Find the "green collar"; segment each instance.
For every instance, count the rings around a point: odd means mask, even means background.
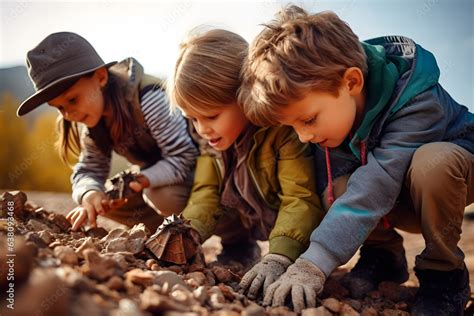
[[[362,42],[363,47],[367,57],[368,74],[365,80],[365,86],[366,96],[364,117],[361,124],[353,136],[349,144],[353,154],[360,160],[360,153],[358,147],[359,142],[367,138],[374,124],[382,111],[387,105],[391,97],[397,81],[402,73],[408,69],[408,64],[401,58],[387,58],[384,47],[377,45],[372,45]]]

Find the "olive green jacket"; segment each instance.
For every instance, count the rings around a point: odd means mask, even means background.
[[[315,189],[314,166],[313,156],[310,147],[301,143],[291,128],[283,127],[260,128],[253,136],[254,143],[247,158],[247,168],[259,193],[268,206],[278,212],[275,224],[269,236],[270,252],[285,255],[294,261],[306,249],[309,243],[310,234],[321,221],[324,215]],[[203,240],[209,238],[213,233],[220,216],[223,212],[220,208],[220,193],[222,192],[223,172],[219,166],[220,160],[210,155],[202,155],[198,158],[195,174],[195,178],[190,198],[186,207],[183,212],[183,216],[191,221],[191,225],[199,232]]]

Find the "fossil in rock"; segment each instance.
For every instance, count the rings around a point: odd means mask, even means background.
[[[198,234],[189,224],[189,220],[185,220],[180,216],[174,214],[164,219],[165,220],[157,230],[148,240],[145,245],[147,249],[151,251],[158,259],[164,262],[178,264],[178,265],[193,264],[204,264],[204,260],[202,254]]]

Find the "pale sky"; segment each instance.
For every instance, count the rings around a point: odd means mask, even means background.
[[[170,74],[175,62],[179,44],[191,29],[202,24],[234,31],[250,41],[261,29],[260,24],[270,20],[278,9],[290,2],[277,0],[251,1],[129,1],[98,0],[94,1],[1,1],[0,68],[24,64],[26,53],[50,33],[61,31],[71,31],[80,34],[90,42],[106,62],[132,56],[139,60],[150,74],[165,76]],[[361,40],[384,35],[403,35],[411,38],[436,55],[441,71],[441,84],[456,100],[474,110],[474,0],[357,0],[307,1],[299,0],[291,2],[313,12],[332,10],[348,23]]]

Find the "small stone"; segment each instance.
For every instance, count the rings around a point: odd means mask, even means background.
[[[107,235],[101,239],[101,241],[106,242],[113,239],[120,237],[128,237],[128,233],[126,229],[119,227],[112,229]]]
[[[378,313],[376,309],[372,307],[368,307],[364,308],[361,314],[361,316],[378,316]]]
[[[133,269],[125,274],[126,280],[128,282],[130,282],[145,287],[149,286],[153,284],[155,279],[154,275],[150,272],[139,269]]]
[[[127,251],[131,252],[133,254],[137,254],[141,253],[144,249],[145,242],[145,238],[135,238],[133,239],[129,239],[127,242]]]
[[[264,316],[265,314],[265,309],[261,306],[258,305],[254,303],[246,307],[242,313],[243,316]]]
[[[398,310],[402,310],[407,311],[408,309],[408,304],[405,302],[399,302],[397,303],[396,303],[394,307]]]
[[[378,287],[378,290],[382,296],[394,302],[396,302],[400,301],[401,288],[399,284],[392,282],[381,282]]]
[[[159,294],[151,288],[147,288],[140,296],[140,309],[150,312],[154,314],[159,314],[167,310],[173,310],[179,312],[185,312],[189,311],[187,306],[177,303],[165,296]]]
[[[134,225],[129,231],[129,237],[132,239],[146,239],[148,231],[144,224],[142,223],[141,223]]]
[[[211,269],[211,270],[215,276],[218,282],[227,283],[233,280],[233,276],[230,270],[226,268],[219,266],[213,266]]]
[[[309,308],[302,311],[302,316],[330,316],[334,315],[323,306],[320,306],[316,308]]]
[[[112,290],[122,290],[124,287],[124,283],[121,277],[117,276],[113,276],[107,281],[106,285]]]
[[[227,310],[225,309],[223,310],[216,311],[213,315],[218,316],[238,316],[241,314],[237,312],[232,310]]]
[[[96,250],[96,248],[93,242],[91,237],[87,237],[82,243],[76,250],[76,252],[80,258],[84,258],[83,252],[87,249],[91,249]]]
[[[186,285],[182,278],[175,273],[171,271],[156,271],[158,272],[154,272],[155,278],[155,284],[157,284],[163,287],[166,284],[168,284],[168,288],[173,288],[176,284],[180,284],[184,286],[186,286]]]
[[[107,258],[103,258],[96,250],[90,249],[86,249],[83,253],[86,262],[81,268],[83,273],[97,280],[102,281],[108,278],[117,273],[117,266],[115,261],[111,259]]]
[[[31,227],[31,230],[34,231],[47,231],[52,232],[59,233],[59,229],[60,228],[56,227],[53,228],[35,219],[31,219],[27,222],[27,226]]]
[[[384,309],[382,313],[383,316],[408,316],[411,315],[407,312],[399,310],[389,309]]]
[[[222,284],[217,285],[218,289],[219,288],[226,299],[227,300],[232,302],[235,298],[235,296],[231,287],[221,283]]]
[[[100,239],[103,238],[108,235],[108,231],[105,229],[101,227],[92,227],[87,230],[85,234],[87,235],[85,236],[98,238]]]
[[[195,283],[191,282],[194,284],[197,284],[197,286],[205,285],[207,282],[207,278],[205,274],[201,272],[192,272],[187,274],[186,273],[185,280],[189,281],[193,280]]]
[[[344,303],[342,303],[341,309],[339,313],[340,316],[358,316],[361,315],[348,304]]]
[[[39,237],[48,245],[54,240],[54,236],[48,231],[40,231],[38,234]]]
[[[189,312],[182,312],[170,311],[166,311],[163,316],[192,316],[207,315],[203,313]]]
[[[214,308],[221,308],[223,307],[225,302],[225,298],[221,291],[217,286],[212,286],[214,287],[211,287],[208,294],[210,295],[209,298],[209,305]]]
[[[284,306],[279,307],[271,308],[268,312],[271,314],[269,315],[287,316],[295,316],[298,314],[294,312],[289,310],[288,307]]]
[[[343,287],[339,281],[331,277],[329,277],[325,283],[323,291],[321,295],[323,297],[332,297],[340,300],[348,296],[349,295],[349,291],[344,287]]]
[[[137,238],[133,238],[129,237],[128,233],[119,237],[108,239],[105,244],[107,252],[130,252],[133,254],[137,254],[143,251],[144,249],[145,238],[143,237]],[[137,231],[136,235],[142,236]]]
[[[208,269],[206,269],[205,268],[204,273],[206,276],[207,280],[207,284],[210,286],[214,286],[216,283],[216,278],[214,274]]]
[[[26,232],[25,239],[26,241],[34,243],[38,248],[44,248],[48,246],[48,244],[39,236],[37,232],[28,232],[27,234]]]
[[[68,221],[64,215],[59,214],[55,213],[51,213],[50,215],[49,213],[48,219],[55,225],[63,232],[67,232],[70,230],[71,226],[70,222]]]
[[[196,302],[193,297],[191,292],[185,288],[182,288],[184,287],[178,285],[178,287],[176,290],[176,285],[173,289],[169,295],[169,296],[177,302],[182,303],[180,304],[192,305]]]
[[[341,310],[342,305],[340,301],[334,298],[328,298],[324,300],[323,299],[322,304],[323,306],[330,311],[334,313],[339,313]]]
[[[200,286],[195,290],[193,291],[193,295],[196,300],[200,302],[201,305],[203,305],[208,298],[208,294],[207,293],[208,287],[204,286]]]
[[[183,268],[179,266],[174,265],[172,266],[166,267],[167,270],[174,272],[177,274],[182,274],[183,272]]]
[[[157,264],[156,260],[152,259],[148,259],[145,263],[146,267],[151,270],[151,267],[154,265],[152,264]]]
[[[85,277],[80,273],[73,268],[69,266],[62,266],[62,267],[55,269],[55,273],[62,279],[69,288],[73,289],[78,292],[95,292],[95,282],[90,279]]]
[[[354,299],[350,299],[345,302],[348,304],[355,309],[355,310],[360,311],[362,307],[362,303],[359,301]]]
[[[78,257],[74,250],[71,247],[67,246],[59,246],[55,248],[54,249],[54,254],[57,258],[61,260],[62,263],[73,265],[77,265],[78,263]]]
[[[119,304],[118,309],[112,311],[111,316],[131,316],[142,315],[142,314],[139,308],[136,303],[133,300],[126,298],[119,300]]]
[[[59,240],[56,240],[54,241],[48,245],[49,247],[49,248],[53,249],[57,247],[57,246],[61,246],[62,244],[63,243]]]

